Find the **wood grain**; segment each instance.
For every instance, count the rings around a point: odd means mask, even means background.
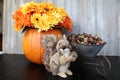
[[[104,60],[104,57],[101,56],[101,60],[100,62],[99,59],[100,57],[98,56],[94,59],[87,61],[83,62],[80,60],[78,60],[73,63],[71,63],[70,68],[70,69],[73,73],[73,75],[72,76],[68,76],[68,78],[65,78],[65,79],[58,76],[53,75],[45,69],[44,65],[40,65],[32,63],[26,59],[24,55],[10,54],[3,54],[1,55],[0,56],[0,80],[120,80],[120,58],[117,56],[107,56],[107,57],[109,60],[111,64],[111,69],[109,72],[107,65],[107,63],[105,63],[99,64],[100,67],[98,67],[101,71],[102,73],[103,68],[106,73],[106,75],[104,76],[102,76],[97,72],[96,67],[97,65],[94,64],[98,63],[103,62],[102,60]],[[106,65],[103,65],[104,64]]]

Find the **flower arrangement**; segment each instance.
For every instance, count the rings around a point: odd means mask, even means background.
[[[27,3],[26,3],[20,6],[14,14],[12,15],[14,20],[15,20],[14,27],[15,30],[20,31],[22,29],[31,27],[33,28],[37,28],[38,30],[38,32],[47,31],[50,29],[58,28],[63,27],[67,28],[69,32],[70,31],[72,30],[72,22],[66,11],[62,8],[58,8],[54,5],[50,3],[44,2],[38,3],[38,4],[34,2],[29,2]]]
[[[14,29],[18,31],[22,30],[22,32],[26,31],[25,32],[23,36],[22,43],[23,54],[24,53],[27,59],[34,63],[48,65],[44,62],[48,60],[49,61],[53,55],[57,53],[56,50],[56,46],[58,42],[59,39],[63,38],[63,34],[61,30],[57,30],[63,28],[67,28],[68,31],[72,31],[72,22],[66,11],[62,8],[59,8],[54,5],[55,4],[45,2],[37,3],[33,2],[29,2],[22,5],[14,12],[12,16],[15,22],[14,25]],[[49,58],[46,58],[47,60],[44,59],[45,55],[48,55]],[[46,43],[48,45],[46,46]],[[69,62],[68,60],[67,62]],[[48,37],[49,36],[51,37]],[[67,41],[67,38],[66,39]],[[45,41],[45,44],[44,43]]]

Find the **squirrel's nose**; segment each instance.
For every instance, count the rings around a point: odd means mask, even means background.
[[[62,49],[64,50],[66,48],[65,45]]]

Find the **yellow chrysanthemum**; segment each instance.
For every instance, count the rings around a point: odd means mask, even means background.
[[[23,8],[21,10],[23,14],[26,14],[31,12],[35,10],[34,9],[38,6],[38,4],[34,2],[30,2],[28,3],[27,3],[21,6]]]
[[[40,24],[42,23],[40,23],[42,19],[41,20],[41,15],[39,14],[33,14],[33,16],[31,16],[31,23],[33,23],[35,27],[42,26]]]
[[[46,15],[41,16],[40,14],[35,14],[31,17],[31,21],[35,27],[36,28],[40,29],[38,30],[41,31],[45,30],[45,31],[51,28],[52,27],[48,24],[51,24],[46,20],[49,20],[49,17]]]
[[[56,6],[50,3],[48,4],[47,2],[43,2],[39,4],[39,6],[45,9],[48,9],[48,11],[52,10],[56,10],[58,8]]]
[[[60,13],[58,14],[62,16],[59,18],[64,19],[66,19],[64,18],[68,15],[66,11],[62,8],[58,8],[57,11],[57,13]]]
[[[58,8],[53,4],[45,2],[40,3],[38,4],[34,2],[30,2],[25,4],[21,6],[20,6],[18,10],[14,16],[13,15],[14,20],[17,20],[18,18],[18,16],[20,20],[16,22],[15,28],[19,30],[22,28],[28,26],[26,27],[31,27],[38,28],[39,30],[39,32],[44,31],[46,31],[52,28],[53,27],[57,27],[58,25],[63,27],[63,26],[71,30],[72,29],[71,26],[72,28],[72,23],[68,17],[67,19],[65,18],[69,16],[68,15],[64,9],[62,8]],[[66,22],[67,22],[71,23],[69,25],[67,24],[62,24]],[[20,15],[21,17],[19,17]],[[27,16],[28,15],[30,16]],[[25,17],[26,16],[28,17]]]

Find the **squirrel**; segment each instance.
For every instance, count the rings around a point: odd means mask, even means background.
[[[65,35],[57,37],[53,36],[55,37],[51,36],[51,37],[51,41],[50,39],[47,39],[50,38],[50,34],[49,37],[48,36],[47,34],[46,36],[47,38],[45,39],[44,38],[42,39],[47,40],[44,42],[43,40],[44,45],[45,44],[49,44],[45,42],[48,41],[50,40],[50,44],[52,45],[46,45],[45,48],[52,48],[50,49],[46,49],[49,51],[46,51],[46,54],[44,56],[43,62],[45,66],[45,67],[50,73],[51,71],[53,75],[57,75],[61,77],[65,78],[68,76],[66,75],[71,75],[73,74],[72,71],[71,71],[68,69],[70,65],[70,62],[72,62],[76,60],[78,56],[76,52],[75,51],[71,51],[71,45],[69,43],[69,41],[68,41],[66,36]]]

